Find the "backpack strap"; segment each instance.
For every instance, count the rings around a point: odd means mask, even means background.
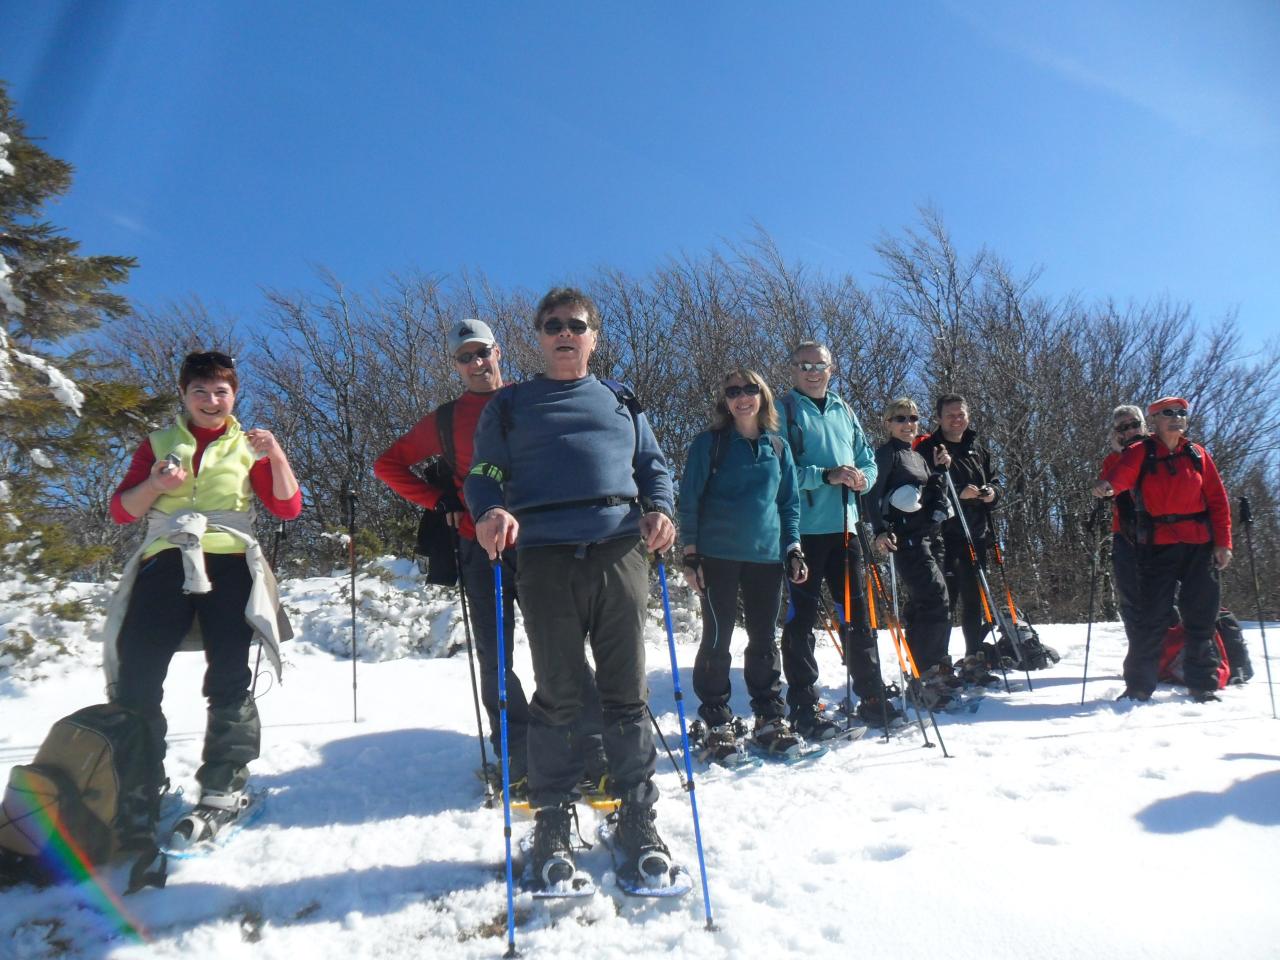
[[[798,415],[796,398],[792,392],[787,392],[781,399],[785,417],[785,425],[787,433],[787,439],[791,446],[794,457],[798,460],[804,454],[804,446],[803,433],[798,427],[797,423]]]
[[[441,455],[452,473],[456,473],[457,466],[454,433],[454,414],[455,400],[451,400],[440,405],[437,409],[435,422],[442,451]]]

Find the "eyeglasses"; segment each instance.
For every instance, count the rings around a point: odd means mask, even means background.
[[[1141,428],[1141,422],[1137,420],[1133,420],[1127,422],[1115,425],[1113,429],[1117,433],[1125,433]]]
[[[805,372],[821,372],[826,370],[833,365],[828,362],[816,362],[798,361],[793,364]]]
[[[490,357],[493,349],[492,345],[485,345],[474,350],[464,352],[455,356],[455,362],[460,365],[469,365],[473,360],[478,359],[484,360]]]
[[[1169,418],[1186,418],[1189,414],[1188,409],[1184,408],[1167,408],[1160,411],[1158,415]]]
[[[890,418],[892,422],[900,424],[905,423],[918,423],[921,418],[917,415],[896,415]]]
[[[225,353],[217,351],[208,351],[188,354],[183,361],[182,367],[194,366],[215,365],[231,369],[236,368],[236,359]]]
[[[759,384],[749,383],[744,385],[736,385],[726,386],[723,391],[726,399],[733,400],[743,395],[752,396],[758,396],[761,392]]]
[[[552,318],[542,322],[541,332],[547,335],[554,336],[559,334],[567,328],[571,334],[580,336],[588,332],[589,326],[587,322],[576,318],[563,321],[557,318]]]

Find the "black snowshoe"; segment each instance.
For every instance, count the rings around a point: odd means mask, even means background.
[[[534,893],[535,899],[575,898],[591,896],[596,889],[590,877],[576,868],[573,837],[577,819],[576,810],[572,803],[559,806],[537,809],[532,845],[528,853],[528,865],[524,875],[524,882]]]

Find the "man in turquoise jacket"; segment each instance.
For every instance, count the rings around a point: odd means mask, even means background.
[[[825,579],[841,613],[845,600],[846,564],[849,576],[849,616],[842,640],[855,693],[859,697],[858,716],[869,725],[885,725],[901,715],[885,697],[875,637],[867,617],[862,555],[855,532],[858,519],[856,494],[871,489],[877,474],[874,453],[855,414],[839,396],[827,390],[835,367],[828,347],[815,341],[804,341],[791,354],[793,389],[778,400],[779,415],[796,464],[801,506],[801,545],[812,574],[805,583],[788,585],[790,600],[782,644],[783,666],[788,684],[787,698],[793,727],[807,739],[818,740],[834,736],[838,728],[820,712],[816,685],[819,675],[813,631],[819,613],[821,584]],[[845,530],[850,532],[846,551]]]

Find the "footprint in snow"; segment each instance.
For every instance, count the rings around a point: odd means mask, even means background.
[[[864,848],[863,855],[867,859],[883,862],[899,859],[909,853],[911,848],[905,844],[885,843]]]

